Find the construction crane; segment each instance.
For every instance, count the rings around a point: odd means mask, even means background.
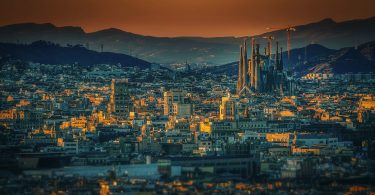
[[[282,28],[266,28],[269,30],[285,30],[287,33],[287,47],[288,57],[288,61],[290,61],[291,45],[291,33],[292,31],[296,31],[297,30],[293,27],[289,26]]]
[[[263,36],[265,37],[261,37],[267,40],[267,48],[268,52],[267,50],[267,56],[268,54],[271,58],[272,54],[272,40],[274,40],[274,37],[272,36]]]

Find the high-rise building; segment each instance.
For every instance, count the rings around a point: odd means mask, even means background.
[[[192,105],[189,103],[183,103],[185,104],[177,103],[173,103],[173,115],[177,116],[178,117],[187,117],[191,116],[192,112]]]
[[[133,109],[133,103],[128,92],[128,83],[127,79],[112,79],[111,86],[111,92],[110,101],[108,109],[109,112],[116,116],[125,118],[129,116],[130,113]]]
[[[237,117],[236,99],[228,94],[227,96],[223,97],[220,105],[220,120],[235,120]]]
[[[185,117],[190,116],[192,113],[192,105],[187,101],[185,96],[186,92],[182,90],[178,89],[172,89],[174,90],[164,92],[164,115],[168,116],[172,116]]]

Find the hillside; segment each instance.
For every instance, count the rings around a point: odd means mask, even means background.
[[[357,48],[351,47],[340,48],[339,50],[329,49],[321,45],[313,44],[301,48],[293,49],[291,53],[291,62],[292,66],[285,66],[286,69],[289,69],[301,76],[308,73],[334,73],[339,74],[353,72],[351,73],[356,73],[360,72],[364,73],[369,72],[375,72],[375,41],[372,42],[364,43]],[[204,72],[209,72],[213,74],[219,74],[236,75],[238,70],[238,61],[214,67],[207,68]],[[284,64],[287,64],[287,53],[283,51]]]
[[[30,44],[22,44],[4,43],[0,43],[0,57],[7,58],[17,59],[23,61],[48,64],[72,64],[76,63],[84,66],[88,66],[96,64],[120,64],[123,66],[135,66],[143,68],[149,67],[150,63],[124,54],[115,53],[107,52],[98,52],[90,50],[78,45],[74,46],[62,47],[56,44],[48,42],[42,41],[38,41]]]
[[[100,51],[102,43],[104,51],[126,54],[152,62],[167,63],[185,62],[186,59],[189,63],[205,63],[218,65],[232,62],[238,59],[239,45],[243,41],[243,37],[220,37],[212,38],[190,37],[178,37],[172,38],[145,36],[132,33],[113,28],[90,33],[86,33],[82,28],[69,26],[65,27],[57,27],[50,23],[44,24],[24,23],[4,26],[0,27],[0,42],[25,43],[29,43],[40,40],[50,41],[64,46],[68,44],[74,45],[79,44],[83,45],[91,50]],[[323,45],[328,48],[339,49],[343,47],[349,47],[366,42],[375,40],[375,17],[372,18],[342,22],[336,22],[330,19],[326,19],[321,21],[309,24],[294,26],[298,30],[292,34],[292,46],[295,48],[300,48],[312,43]],[[286,34],[285,30],[278,30],[256,36],[258,42],[261,43],[261,47],[265,45],[265,41],[262,37],[268,35],[274,36],[280,43],[282,47],[286,48]]]

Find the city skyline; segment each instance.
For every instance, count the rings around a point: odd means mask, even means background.
[[[36,0],[32,1],[12,0],[0,4],[0,194],[277,194],[375,194],[375,19],[372,1],[324,0],[207,0],[201,1],[173,0],[112,0],[108,2],[96,0]],[[227,36],[215,38],[210,36]]]
[[[0,13],[0,25],[29,22],[42,23],[52,23],[58,26],[80,26],[87,32],[92,32],[110,28],[116,28],[138,34],[162,37],[197,36],[206,37],[229,36],[249,36],[267,32],[267,28],[280,28],[308,23],[316,22],[326,18],[331,18],[337,22],[374,17],[372,8],[375,4],[373,1],[365,0],[357,2],[347,0],[343,1],[334,0],[328,1],[284,1],[246,1],[242,0],[230,1],[215,1],[209,0],[197,2],[184,0],[176,2],[168,0],[163,0],[162,4],[146,0],[138,1],[113,1],[109,2],[91,1],[56,1],[52,4],[45,0],[27,1],[16,1],[1,2]]]

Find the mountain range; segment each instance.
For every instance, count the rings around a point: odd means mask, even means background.
[[[91,50],[119,53],[125,54],[151,62],[162,63],[181,63],[187,61],[190,63],[200,63],[216,65],[229,63],[237,60],[239,53],[239,46],[245,37],[216,37],[212,38],[192,37],[156,37],[140,35],[113,28],[89,33],[85,32],[82,28],[69,26],[59,27],[49,23],[44,24],[26,23],[14,24],[0,27],[0,42],[29,44],[39,40],[43,40],[59,44],[63,46],[80,44]],[[375,17],[370,18],[354,20],[342,22],[336,22],[331,19],[325,19],[318,22],[303,25],[293,26],[297,29],[292,34],[292,48],[300,48],[312,43],[319,44],[332,49],[339,49],[343,47],[351,47],[375,40]],[[287,39],[285,30],[277,30],[254,36],[257,42],[264,46],[266,40],[262,37],[272,35],[276,40],[280,42],[280,46],[286,48],[286,41]]]
[[[291,50],[291,56],[289,66],[287,62],[287,52],[283,52],[283,63],[285,69],[293,71],[299,76],[301,76],[310,73],[334,73],[338,74],[345,73],[360,73],[358,72],[366,73],[371,72],[375,73],[375,41],[371,41],[360,45],[357,47],[346,47],[339,49],[330,49],[318,44],[310,44],[304,47]],[[224,74],[232,76],[237,75],[238,69],[238,61],[234,62],[206,68],[203,72],[208,72],[214,74]]]
[[[47,64],[78,64],[84,66],[89,66],[97,64],[119,64],[122,66],[136,66],[142,68],[149,68],[151,63],[123,54],[108,52],[100,52],[89,50],[81,45],[77,45],[61,46],[57,44],[45,41],[37,41],[30,44],[0,43],[0,64],[15,60],[19,60],[25,62],[31,62]],[[283,52],[283,63],[286,70],[294,71],[299,77],[308,73],[322,73],[375,72],[375,41],[362,44],[357,47],[347,47],[339,49],[330,49],[318,44],[310,44],[305,47],[293,49],[291,53],[290,63],[285,63],[288,61],[287,56],[287,52]],[[224,74],[232,76],[237,75],[238,61],[218,66],[212,66],[199,71],[214,74]]]
[[[0,43],[0,62],[6,62],[12,60],[19,60],[25,62],[30,62],[46,64],[76,64],[84,66],[89,66],[97,64],[112,64],[116,65],[119,64],[122,66],[134,66],[142,68],[146,68],[150,66],[150,63],[133,57],[125,54],[114,53],[108,52],[100,52],[89,50],[79,45],[72,46],[72,45],[64,47],[54,43],[43,41],[37,41],[30,44]]]

